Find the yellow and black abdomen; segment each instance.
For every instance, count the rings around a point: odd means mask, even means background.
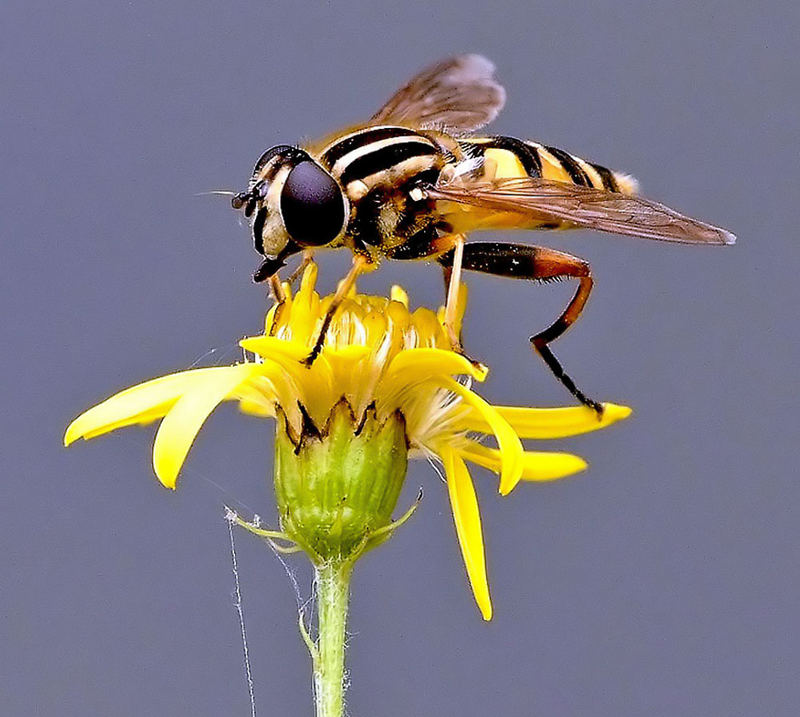
[[[483,178],[487,180],[530,177],[575,184],[601,190],[626,194],[636,194],[637,183],[632,177],[588,161],[555,147],[545,145],[532,141],[503,136],[460,139],[459,144],[466,158],[482,160],[481,170]],[[517,215],[486,217],[480,223],[480,228],[520,226],[518,214]],[[570,224],[566,222],[534,222],[526,224],[525,228],[536,229],[570,228]]]

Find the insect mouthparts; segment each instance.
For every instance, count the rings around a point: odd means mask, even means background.
[[[233,209],[238,210],[242,208],[251,196],[250,192],[239,192],[232,197],[231,201],[231,205]]]

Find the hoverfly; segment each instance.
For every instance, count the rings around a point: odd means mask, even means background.
[[[462,269],[537,282],[571,277],[579,282],[574,296],[553,324],[530,338],[533,347],[565,387],[582,403],[600,412],[602,407],[579,390],[548,347],[579,318],[594,284],[589,265],[584,259],[544,247],[500,242],[465,242],[465,235],[472,230],[511,228],[543,230],[581,228],[667,241],[712,245],[734,244],[735,237],[727,231],[683,215],[663,205],[634,195],[637,187],[634,179],[551,146],[505,136],[473,136],[468,134],[493,120],[505,103],[505,91],[494,77],[494,65],[479,55],[454,56],[424,70],[398,91],[368,122],[306,147],[279,145],[264,152],[256,164],[247,190],[234,195],[231,204],[249,219],[255,248],[265,258],[253,277],[256,282],[268,280],[279,302],[283,296],[278,274],[289,256],[322,248],[348,248],[354,253],[353,265],[335,295],[307,364],[318,355],[331,318],[358,275],[376,266],[383,259],[436,261],[443,267],[447,289],[445,324],[454,349],[463,352],[454,330],[455,301]]]

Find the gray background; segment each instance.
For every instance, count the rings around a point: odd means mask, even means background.
[[[427,489],[422,509],[394,540],[361,562],[354,580],[349,703],[352,715],[795,715],[800,697],[798,639],[797,323],[798,86],[796,2],[429,3],[105,2],[42,3],[4,0],[0,14],[2,226],[2,373],[0,703],[7,715],[248,715],[223,502],[274,518],[269,472],[271,426],[224,407],[206,424],[175,494],[160,488],[150,471],[151,429],[134,429],[65,451],[60,446],[63,429],[75,414],[123,386],[190,365],[234,361],[236,339],[260,327],[263,292],[248,281],[257,260],[227,201],[194,193],[243,186],[255,157],[271,144],[316,136],[367,116],[420,66],[454,51],[480,51],[496,61],[510,101],[492,130],[539,139],[636,175],[648,195],[734,230],[741,239],[734,249],[706,250],[585,234],[534,237],[592,259],[598,288],[583,319],[555,351],[590,395],[635,406],[634,418],[604,433],[556,443],[590,459],[591,471],[562,483],[522,487],[501,500],[489,475],[476,474],[484,520],[496,619],[484,625],[469,595],[443,485],[424,462],[411,467],[403,506],[423,484]],[[568,397],[530,353],[526,338],[564,305],[570,286],[539,287],[475,276],[467,332],[468,348],[494,368],[483,394],[497,402],[568,403]],[[240,534],[238,548],[259,715],[310,714],[309,660],[295,630],[295,598],[283,568],[259,542]],[[378,292],[402,280],[417,302],[439,303],[440,277],[434,266],[388,265],[361,285]],[[331,288],[348,260],[343,254],[323,260],[325,289]],[[299,557],[291,562],[306,596],[310,574]]]

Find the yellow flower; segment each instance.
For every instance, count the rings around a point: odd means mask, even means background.
[[[80,438],[89,439],[124,426],[162,420],[154,441],[153,462],[156,475],[165,486],[174,488],[181,467],[199,429],[213,409],[224,400],[237,400],[242,412],[263,417],[278,417],[288,439],[298,447],[311,430],[321,432],[343,397],[352,412],[354,426],[363,426],[368,412],[380,427],[393,415],[402,415],[409,456],[436,458],[443,464],[459,542],[474,596],[485,620],[492,614],[479,511],[467,461],[498,473],[500,494],[506,495],[521,481],[550,481],[581,471],[587,463],[570,453],[525,451],[520,439],[553,439],[596,430],[629,416],[629,408],[607,403],[602,419],[585,406],[546,409],[491,405],[471,389],[471,382],[484,380],[487,371],[452,351],[439,315],[423,307],[410,312],[406,292],[395,286],[389,298],[350,294],[338,310],[327,333],[322,353],[310,368],[303,364],[331,299],[315,293],[316,265],[307,267],[298,293],[292,297],[286,284],[287,300],[269,311],[264,334],[241,340],[246,360],[237,365],[189,370],[158,378],[120,392],[79,416],[66,430],[65,445]],[[466,304],[466,288],[459,297],[459,323]],[[495,441],[496,447],[484,445],[485,436]]]

